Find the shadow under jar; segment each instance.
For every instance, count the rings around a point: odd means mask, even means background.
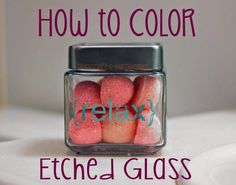
[[[69,47],[69,71],[64,74],[65,96],[65,143],[71,150],[79,154],[92,155],[147,155],[154,154],[165,145],[166,141],[166,76],[163,70],[163,59],[162,48],[160,44],[80,44]]]

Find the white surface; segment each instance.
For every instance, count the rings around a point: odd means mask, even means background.
[[[179,181],[179,185],[232,185],[234,181],[235,183],[236,161],[236,144],[232,144],[225,146],[221,147],[205,152],[199,155],[192,159],[192,160],[188,165],[188,167],[193,174],[194,174],[190,181],[182,180]]]
[[[164,60],[168,76],[167,80],[168,84],[168,112],[170,116],[187,114],[231,107],[236,106],[235,96],[236,92],[236,72],[235,52],[236,34],[235,14],[236,0],[224,0],[192,1],[188,0],[170,1],[158,0],[148,1],[132,0],[126,1],[104,0],[100,0],[98,5],[92,0],[73,0],[67,1],[49,0],[5,0],[6,11],[6,45],[8,92],[8,99],[11,104],[23,105],[38,108],[62,111],[63,105],[63,75],[67,68],[67,50],[69,45],[82,42],[162,42],[164,46]],[[195,8],[195,13],[194,22],[197,36],[193,38],[189,36],[185,38],[180,37],[172,38],[161,37],[157,36],[153,37],[134,37],[128,28],[128,18],[133,10],[137,8],[142,8],[145,10],[152,8],[158,10],[162,8],[166,12],[172,8],[182,9],[183,8]],[[57,36],[53,37],[38,37],[38,8],[49,9],[63,8],[67,10],[72,8],[76,11],[75,15],[84,23],[83,14],[84,7],[89,9],[89,34],[85,37],[72,37],[68,35],[61,37]],[[101,37],[99,33],[99,21],[97,13],[102,8],[107,11],[116,7],[120,12],[122,22],[120,35],[114,38],[108,37]],[[139,15],[137,19],[136,27],[143,30],[144,26],[144,16]],[[165,12],[165,21],[167,24],[167,17]],[[189,23],[187,23],[187,30],[189,30]],[[165,23],[164,28],[166,30],[166,25]]]
[[[39,112],[25,109],[15,108],[10,108],[0,112],[0,185],[19,185],[46,184],[65,184],[65,181],[51,181],[45,182],[39,180],[39,157],[56,157],[59,159],[66,157],[72,158],[76,156],[64,146],[63,116],[59,114],[53,114],[45,112]],[[205,151],[225,144],[236,143],[236,111],[224,111],[220,112],[216,112],[168,120],[168,136],[167,145],[163,150],[161,156],[166,157],[185,158],[191,158]],[[165,181],[139,180],[128,180],[124,177],[124,173],[122,167],[124,163],[129,158],[125,157],[113,157],[115,160],[115,173],[116,179],[113,181],[91,181],[85,180],[67,181],[71,184],[110,184],[108,185],[133,184],[137,185],[148,184],[174,185],[174,181],[167,178]],[[105,172],[109,169],[108,166],[111,157],[104,157],[97,157],[98,165],[95,172],[100,173]],[[152,168],[152,164],[158,155],[156,156],[148,157],[149,173]],[[76,158],[83,164],[91,157],[79,156]],[[138,165],[143,165],[144,156],[139,158]],[[66,173],[71,173],[72,168],[66,168]],[[52,171],[48,171],[47,175],[52,174]]]
[[[11,140],[32,137],[58,137],[63,135],[63,120],[64,118],[62,114],[51,113],[47,112],[30,110],[31,109],[15,108],[8,108],[10,109],[1,110],[0,108],[0,141],[3,140]]]

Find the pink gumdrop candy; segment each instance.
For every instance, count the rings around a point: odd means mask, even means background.
[[[143,105],[145,105],[145,109],[151,109],[150,104],[148,100],[149,98],[152,102],[154,108],[157,104],[159,100],[160,88],[160,82],[158,78],[150,76],[141,76],[134,79],[134,95],[131,101],[131,104],[133,104],[139,107]]]
[[[96,104],[101,104],[100,95],[100,85],[94,82],[90,81],[83,81],[79,83],[78,83],[75,88],[73,94],[72,101],[73,99],[73,106],[77,105],[76,106],[76,110],[78,111],[82,110],[83,106],[84,106],[88,109],[92,109],[92,107]]]
[[[69,123],[68,133],[70,138],[74,144],[91,144],[98,143],[100,142],[102,138],[102,134],[101,123],[92,117],[92,115],[91,111],[86,111],[85,115],[85,119],[83,120],[82,116],[82,112],[78,112],[73,120],[72,118],[71,121]]]
[[[143,145],[150,145],[155,144],[159,142],[161,138],[161,128],[159,120],[157,116],[155,115],[154,115],[152,124],[149,126],[148,126],[150,122],[152,112],[146,110],[142,112],[143,118],[144,116],[145,121],[141,120],[141,118],[138,119],[137,128],[134,140],[134,144]]]
[[[101,99],[102,103],[105,107],[109,107],[109,100],[112,99],[112,107],[115,107],[121,105],[127,104],[131,99],[133,95],[134,90],[134,86],[132,82],[129,78],[121,76],[114,76],[112,77],[106,77],[102,80],[101,89]]]
[[[137,124],[136,125],[136,120],[132,120],[133,116],[134,116],[133,113],[126,109],[128,112],[128,114],[127,114],[129,119],[126,119],[121,122],[117,121],[114,117],[117,113],[117,112],[124,111],[125,109],[121,109],[117,111],[118,110],[113,109],[113,118],[112,120],[109,120],[109,116],[107,113],[106,118],[106,119],[102,121],[103,136],[103,140],[104,142],[121,144],[124,143],[128,143],[132,142],[134,137]],[[124,116],[118,116],[120,119],[124,118]]]

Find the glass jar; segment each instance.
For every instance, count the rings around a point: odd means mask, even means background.
[[[163,70],[163,59],[162,48],[160,44],[80,44],[69,47],[69,71],[65,73],[64,79],[65,91],[65,143],[70,149],[79,154],[86,154],[90,155],[94,154],[131,155],[137,155],[154,154],[165,145],[166,141],[166,76]]]

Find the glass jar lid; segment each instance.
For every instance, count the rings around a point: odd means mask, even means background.
[[[125,43],[113,44],[107,44],[81,44],[73,45],[69,47],[69,69],[78,70],[100,70],[104,71],[108,70],[113,71],[124,71],[128,70],[141,71],[161,71],[163,68],[163,55],[162,46],[158,43],[150,44],[152,43],[144,44],[134,44],[136,43],[129,44]]]

